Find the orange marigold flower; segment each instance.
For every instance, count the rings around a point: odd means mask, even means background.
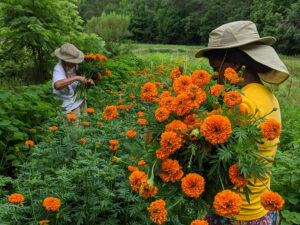
[[[207,97],[206,94],[206,92],[202,89],[200,87],[196,94],[196,96],[193,101],[194,107],[197,109],[199,109],[201,105],[202,104],[203,104]]]
[[[97,125],[102,126],[104,124],[101,122],[97,122]]]
[[[46,224],[46,225],[51,222],[49,221],[51,220],[41,220],[40,223],[40,225]]]
[[[261,132],[266,139],[269,140],[274,140],[275,138],[279,137],[281,132],[281,128],[280,123],[273,119],[268,119],[267,121],[263,123],[262,127]]]
[[[165,210],[165,205],[166,205],[165,201],[161,199],[155,201],[150,204],[150,207],[147,207],[147,209],[150,213],[150,219],[154,222],[160,225],[167,221],[167,215],[168,213],[166,209]]]
[[[156,153],[157,159],[161,159],[163,160],[167,158],[171,153],[171,152],[163,148],[158,148],[160,149],[156,150]]]
[[[89,123],[85,121],[82,121],[82,125],[87,126],[89,126]]]
[[[129,177],[129,181],[131,186],[133,190],[138,192],[142,184],[146,182],[147,178],[147,174],[142,171],[137,170],[133,172],[132,173]]]
[[[175,98],[174,99],[172,103],[172,109],[178,114],[176,115],[182,116],[191,112],[194,106],[194,102],[192,100],[187,94],[184,93],[179,95]]]
[[[165,126],[165,131],[172,131],[176,133],[179,137],[181,137],[185,135],[187,135],[187,128],[188,128],[186,124],[179,120],[175,120]]]
[[[228,118],[224,116],[218,115],[213,115],[206,118],[203,123],[200,130],[205,139],[209,142],[214,145],[220,143],[225,143],[230,136],[232,132],[231,128],[231,124]]]
[[[144,115],[144,113],[143,112],[139,112],[137,113],[139,117],[143,117]]]
[[[111,140],[108,142],[112,145],[118,145],[119,143],[119,141],[117,140]]]
[[[168,119],[169,117],[169,111],[167,109],[163,107],[159,107],[155,112],[155,117],[157,121],[162,122]]]
[[[75,118],[77,117],[73,114],[68,114],[66,117],[69,121],[77,119]]]
[[[233,107],[238,105],[242,103],[242,98],[241,94],[238,93],[238,91],[230,91],[226,93],[225,94],[223,101],[226,104],[230,107]]]
[[[173,69],[170,74],[170,78],[174,80],[175,79],[180,77],[181,73],[180,69],[179,68],[178,66],[177,68]]]
[[[35,131],[36,133],[36,129],[29,129],[29,131],[34,133]]]
[[[176,133],[171,131],[169,131],[162,133],[161,138],[161,139],[160,143],[163,148],[168,151],[172,153],[174,153],[174,152],[182,147],[182,141],[183,141]]]
[[[135,131],[131,130],[130,130],[126,132],[126,135],[131,138],[135,137],[137,133]]]
[[[97,147],[100,147],[101,146],[101,142],[97,142],[95,143]]]
[[[141,166],[146,164],[147,163],[143,160],[141,160],[138,162],[138,166]]]
[[[213,86],[212,86],[209,91],[209,94],[213,95],[217,97],[219,97],[221,93],[225,91],[224,86],[224,85],[217,84]]]
[[[184,118],[184,122],[187,126],[187,128],[192,129],[194,129],[201,126],[202,123],[200,119],[198,119],[198,115],[194,114],[191,114],[189,115]]]
[[[184,174],[182,170],[182,168],[179,164],[177,160],[167,159],[166,159],[162,161],[161,167],[161,171],[159,174],[159,175],[163,182],[170,182],[174,183],[179,180],[181,179]]]
[[[248,179],[245,179],[243,175],[242,177],[240,170],[238,169],[239,165],[237,164],[232,165],[229,169],[229,177],[232,183],[233,184],[237,187],[245,187],[247,185],[248,181]]]
[[[135,99],[136,98],[133,94],[132,92],[130,95],[130,98]]]
[[[139,170],[138,167],[135,167],[130,165],[129,164],[128,169],[130,172],[138,171]]]
[[[24,202],[25,199],[23,195],[22,194],[14,193],[12,194],[8,197],[8,201],[11,203],[15,204],[19,204],[23,202]]]
[[[110,77],[111,75],[111,71],[109,69],[107,72],[107,76]]]
[[[158,190],[158,188],[156,186],[152,185],[147,182],[143,183],[145,184],[142,184],[139,190],[140,195],[145,199],[147,199],[156,195]]]
[[[174,92],[178,95],[184,92],[186,92],[189,86],[192,85],[192,79],[188,76],[180,76],[180,77],[174,80],[173,86]]]
[[[56,126],[51,126],[49,129],[53,132],[59,128]]]
[[[147,120],[145,119],[138,119],[137,122],[142,125],[145,125],[147,122]]]
[[[135,74],[135,71],[130,71],[131,74]]]
[[[119,113],[118,114],[117,107],[115,106],[106,106],[106,107],[103,113],[102,112],[103,117],[107,120],[111,120],[117,117]]]
[[[157,95],[158,93],[156,85],[153,83],[149,82],[147,83],[142,87],[141,92],[141,97],[142,101],[153,101]]]
[[[200,195],[204,192],[205,182],[204,178],[198,174],[194,173],[189,173],[181,180],[182,184],[181,185],[183,192],[188,196],[192,198],[199,198]]]
[[[91,114],[95,112],[96,111],[92,108],[87,108],[87,113],[90,113]]]
[[[174,111],[173,108],[173,102],[175,98],[176,97],[171,96],[167,97],[164,97],[160,100],[159,105],[160,107],[164,107],[165,108],[171,113]]]
[[[28,147],[33,147],[34,146],[34,142],[31,140],[27,140],[26,142],[25,140],[25,145]]]
[[[119,105],[119,109],[122,110],[126,109],[125,108],[125,106],[123,105]]]
[[[195,220],[193,221],[192,221],[190,225],[209,225],[209,223],[207,221],[203,220]]]
[[[200,87],[208,85],[210,81],[211,77],[207,71],[203,70],[195,70],[192,75],[191,78],[193,83],[198,86]]]
[[[224,72],[224,76],[228,79],[231,84],[237,84],[239,82],[238,77],[238,75],[236,71],[232,68],[228,67],[229,68],[226,68]]]
[[[223,110],[220,108],[216,109],[215,109],[208,113],[210,115],[222,115],[223,114]]]
[[[240,213],[240,211],[242,204],[242,200],[239,195],[229,190],[222,190],[224,191],[218,193],[214,198],[214,200],[213,205],[216,211],[219,215],[227,217],[231,217],[236,215]]]
[[[85,139],[81,138],[79,141],[79,143],[84,144],[86,144],[87,141]]]
[[[98,79],[101,80],[102,80],[102,75],[99,71],[98,75]]]
[[[60,207],[60,199],[58,198],[52,197],[48,197],[46,198],[45,198],[43,202],[43,206],[45,207],[47,211],[57,211]]]
[[[167,97],[169,97],[173,94],[169,91],[163,91],[162,94],[159,95],[159,99],[160,97],[161,99]]]
[[[273,211],[282,210],[283,207],[285,202],[283,199],[277,192],[267,191],[261,195],[261,204],[266,210]]]

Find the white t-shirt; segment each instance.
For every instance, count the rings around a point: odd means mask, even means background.
[[[76,76],[75,67],[67,71],[67,74],[66,74],[61,62],[60,62],[54,67],[52,83],[53,93],[57,95],[57,98],[59,98],[63,100],[63,104],[60,106],[66,109],[66,113],[68,113],[81,105],[84,100],[82,99],[75,101],[76,99],[76,90],[79,83],[80,82],[76,81],[72,83],[65,88],[58,90],[54,88],[55,81],[56,82],[60,80],[65,79],[66,79],[68,73],[68,77]]]

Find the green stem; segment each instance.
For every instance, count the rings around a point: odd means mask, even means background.
[[[179,200],[169,207],[167,208],[167,212],[168,211],[179,203],[183,200],[182,196],[180,199],[179,197]]]
[[[269,187],[262,181],[260,177],[257,177],[264,185],[269,191],[271,191]]]

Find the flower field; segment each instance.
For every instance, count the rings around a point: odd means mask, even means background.
[[[72,113],[65,115],[56,107],[60,104],[52,100],[50,84],[34,91],[38,99],[31,100],[29,95],[6,96],[6,100],[11,102],[0,106],[6,117],[4,122],[0,121],[2,150],[7,158],[2,157],[3,174],[0,178],[0,224],[106,224],[126,224],[130,225],[145,224],[160,224],[191,225],[207,224],[205,214],[215,212],[233,219],[240,211],[242,200],[239,196],[242,192],[250,202],[251,196],[251,183],[263,176],[272,176],[271,190],[261,197],[261,204],[268,210],[281,210],[281,224],[300,224],[300,124],[297,118],[300,112],[300,108],[291,106],[284,91],[275,92],[281,106],[282,126],[264,116],[257,116],[242,105],[240,89],[243,81],[239,75],[227,69],[227,83],[219,86],[213,78],[214,74],[206,61],[190,62],[187,55],[173,54],[168,57],[157,54],[148,55],[143,57],[133,56],[107,60],[98,77],[97,84],[88,91],[88,113],[78,118]],[[256,149],[258,144],[266,140],[275,140],[281,132],[280,143],[272,169],[267,168],[271,159],[262,156]],[[14,112],[10,104],[18,99],[36,113],[27,118],[19,112]],[[3,136],[5,126],[11,129]],[[39,108],[33,108],[35,104],[40,104]],[[13,117],[8,117],[7,112],[12,113]]]

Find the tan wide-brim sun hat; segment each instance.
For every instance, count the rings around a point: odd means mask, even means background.
[[[77,64],[83,62],[84,58],[84,53],[78,49],[72,44],[67,43],[67,44],[62,45],[62,46],[54,51],[55,55],[60,59],[64,61]]]
[[[285,81],[289,77],[289,73],[286,67],[279,57],[274,48],[270,46],[276,42],[275,38],[270,36],[261,38],[258,33],[256,26],[253,22],[249,21],[237,21],[222,25],[214,30],[209,34],[209,39],[208,46],[202,49],[196,53],[195,58],[204,57],[204,53],[211,50],[220,49],[225,49],[238,47],[240,49],[248,55],[254,60],[273,69],[273,70],[267,73],[262,73],[258,74],[261,79],[266,82],[272,84],[279,84]]]

